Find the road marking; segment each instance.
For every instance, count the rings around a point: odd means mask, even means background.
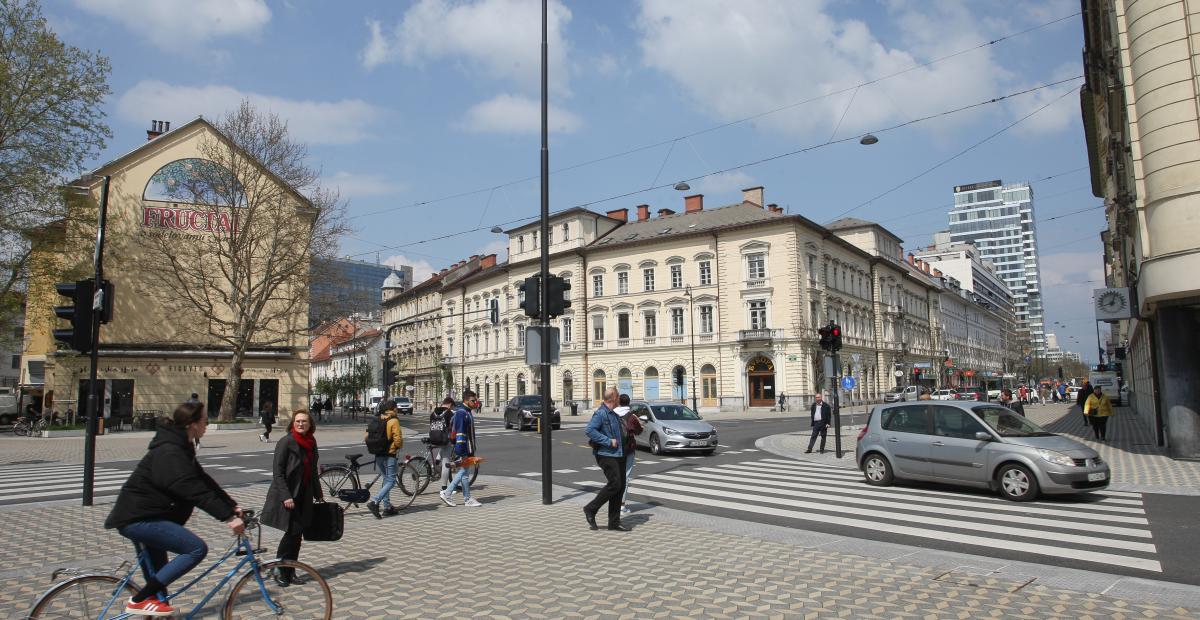
[[[540,477],[541,473],[542,472],[525,472],[527,473],[522,473],[518,474],[518,476],[529,477]]]
[[[602,469],[601,467],[595,466],[589,466],[584,468],[585,470],[594,471],[598,471]]]
[[[553,470],[553,473],[566,474],[575,473],[579,473],[578,470],[570,469],[561,469],[557,470]]]

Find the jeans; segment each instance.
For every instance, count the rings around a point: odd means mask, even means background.
[[[391,508],[390,497],[390,493],[394,486],[396,479],[397,457],[388,455],[375,456],[375,467],[382,473],[383,479],[383,483],[381,489],[372,501],[378,504],[385,509]]]
[[[150,566],[142,565],[143,573],[147,580],[153,578],[165,587],[195,567],[206,557],[208,549],[204,541],[182,526],[172,521],[164,520],[148,520],[129,524],[117,529],[121,535],[145,547]],[[167,560],[167,551],[177,554],[169,563]]]
[[[619,499],[625,489],[625,457],[606,456],[596,454],[597,465],[601,467],[606,479],[606,484],[597,494],[595,498],[584,507],[588,514],[595,515],[601,506],[608,502],[608,525],[612,526],[620,524]]]
[[[461,484],[463,491],[464,500],[470,500],[470,478],[471,468],[460,467],[457,472],[454,478],[450,483],[445,492],[447,496],[452,496],[458,486]],[[443,460],[444,464],[449,461]]]
[[[629,489],[629,481],[631,477],[631,473],[635,463],[635,453],[630,450],[625,458],[625,487],[621,499],[621,505],[623,506],[626,502]]]
[[[440,471],[438,477],[442,481],[441,488],[446,489],[450,482],[450,465],[454,458],[453,447],[450,443],[446,445],[439,446],[437,454],[439,461]]]
[[[264,431],[262,434],[263,438],[269,440],[271,431],[273,427],[273,424],[268,424],[264,423]]]

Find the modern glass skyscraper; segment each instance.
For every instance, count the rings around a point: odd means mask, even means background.
[[[1046,350],[1044,316],[1032,189],[1027,182],[1005,185],[999,180],[954,187],[954,206],[949,214],[950,240],[955,243],[970,243],[976,246],[982,259],[993,261],[997,273],[1008,287],[1013,296],[1018,333],[1027,333],[1030,348],[1038,355],[1044,355]]]

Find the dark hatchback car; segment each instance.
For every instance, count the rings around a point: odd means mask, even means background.
[[[542,403],[540,395],[522,395],[509,400],[505,406],[504,415],[505,429],[515,428],[519,430],[525,430],[529,428],[536,428],[542,413]],[[561,412],[555,405],[554,401],[551,401],[552,412],[552,428],[558,430],[561,425]]]

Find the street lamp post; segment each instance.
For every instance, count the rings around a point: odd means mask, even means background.
[[[692,410],[698,413],[695,376],[696,371],[695,366],[695,339],[694,322],[693,299],[692,289],[689,284],[685,289],[685,297],[687,297],[689,304],[689,327],[690,341],[691,363],[691,388]]]

